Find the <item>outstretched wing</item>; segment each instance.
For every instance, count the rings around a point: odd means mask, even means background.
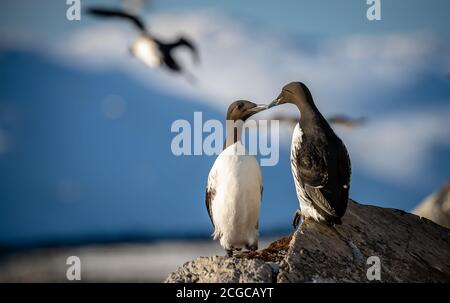
[[[169,48],[173,48],[181,46],[184,46],[188,48],[191,52],[193,56],[194,62],[199,63],[200,59],[198,50],[195,44],[191,40],[184,37],[180,37],[178,40],[172,43],[167,44]]]
[[[146,31],[145,25],[144,24],[139,18],[135,16],[119,10],[107,9],[98,8],[92,7],[93,8],[88,8],[86,11],[90,14],[97,16],[106,17],[117,17],[129,20],[130,21],[142,31]]]

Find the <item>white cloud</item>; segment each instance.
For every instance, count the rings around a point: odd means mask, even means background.
[[[127,45],[131,44],[133,33],[126,25],[122,26],[118,24],[112,24],[104,23],[93,28],[87,27],[82,29],[69,36],[69,40],[65,43],[59,45],[60,56],[70,63],[77,65],[82,62],[84,68],[107,68],[113,66],[118,66],[128,64],[130,60]],[[68,57],[73,60],[68,59]]]
[[[123,22],[102,22],[97,25],[83,28],[70,37],[68,42],[61,44],[63,48],[62,53],[73,60],[84,62],[84,66],[95,67],[117,66],[128,71],[145,83],[182,95],[188,94],[223,111],[233,101],[240,98],[252,99],[263,102],[271,100],[285,83],[295,80],[305,81],[309,84],[321,108],[325,108],[327,112],[339,112],[353,106],[364,107],[364,101],[369,94],[378,93],[412,83],[425,71],[436,68],[436,62],[431,61],[439,46],[435,40],[424,34],[369,36],[358,35],[340,39],[329,38],[319,42],[317,48],[313,50],[308,49],[309,41],[305,39],[305,47],[295,45],[285,37],[253,28],[248,28],[238,21],[224,16],[216,11],[203,11],[180,14],[152,16],[146,19],[151,20],[150,29],[161,37],[170,39],[184,32],[198,42],[202,57],[202,64],[198,69],[192,68],[201,81],[197,86],[192,86],[182,79],[169,76],[165,73],[151,71],[129,56],[127,47],[137,33],[131,26]],[[181,57],[185,63],[189,65],[190,60],[185,52]],[[302,37],[293,37],[301,42]],[[176,83],[177,90],[172,89]]]
[[[365,126],[350,133],[340,132],[340,134],[347,145],[352,158],[353,166],[370,174],[386,180],[402,184],[415,184],[419,180],[427,179],[435,173],[429,169],[432,149],[437,146],[446,146],[450,148],[450,125],[448,121],[450,114],[450,106],[446,105],[425,110],[416,110],[398,114],[393,114],[371,121]]]

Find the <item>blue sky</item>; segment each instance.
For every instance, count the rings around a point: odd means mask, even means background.
[[[301,0],[269,1],[248,0],[244,2],[235,0],[230,1],[180,0],[167,0],[165,1],[151,1],[143,8],[155,14],[169,12],[184,12],[188,10],[194,10],[211,8],[220,10],[229,15],[244,21],[260,26],[298,33],[307,33],[313,35],[345,35],[359,33],[405,32],[421,30],[428,30],[445,38],[449,38],[450,30],[448,24],[448,12],[450,5],[447,0],[433,0],[432,4],[422,0],[408,0],[382,1],[382,22],[367,22],[366,15],[367,5],[365,0],[350,0],[342,1],[320,0],[315,1]],[[2,7],[0,24],[3,28],[8,26],[46,31],[49,36],[55,34],[64,34],[72,26],[67,23],[62,27],[61,19],[65,17],[61,12],[66,9],[65,1],[52,0],[38,1],[22,1],[22,9],[17,9],[18,2],[13,0],[6,0],[2,2]],[[82,5],[99,4],[120,7],[122,2],[115,0],[81,0]]]
[[[410,210],[426,196],[450,178],[450,129],[449,50],[448,1],[382,1],[382,21],[367,22],[365,1],[195,1],[153,1],[139,11],[154,33],[168,40],[180,33],[188,34],[199,43],[202,59],[201,67],[191,66],[188,54],[180,53],[180,58],[200,79],[200,85],[192,86],[182,79],[159,70],[150,70],[128,55],[128,46],[136,34],[132,27],[120,21],[97,20],[83,15],[81,22],[70,22],[65,19],[66,1],[7,1],[0,3],[0,127],[0,243],[13,244],[88,237],[119,237],[125,235],[162,236],[209,235],[211,227],[203,203],[206,177],[215,157],[174,157],[170,152],[170,125],[176,119],[192,120],[194,111],[202,111],[205,119],[222,119],[229,103],[242,98],[263,102],[269,102],[285,83],[295,80],[307,82],[320,110],[327,115],[339,113],[368,117],[368,124],[356,130],[336,129],[349,149],[353,165],[351,196],[363,203]],[[288,153],[291,129],[285,125],[280,134],[282,145],[280,165],[263,168],[265,194],[261,215],[262,235],[276,231],[289,232],[290,219],[297,203],[289,168]],[[294,116],[298,114],[293,107],[285,106],[260,116],[265,119],[276,113]],[[120,7],[120,1],[82,1],[82,5],[97,4]],[[122,108],[117,117],[108,113],[107,105],[113,103]],[[158,112],[158,120],[149,119],[152,110]],[[175,212],[176,222],[170,220]]]

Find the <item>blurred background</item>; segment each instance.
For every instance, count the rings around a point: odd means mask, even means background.
[[[353,166],[351,198],[362,203],[411,211],[431,193],[440,189],[450,178],[450,29],[448,15],[450,2],[445,0],[425,1],[413,0],[381,1],[381,21],[368,21],[366,0],[337,1],[327,0],[244,1],[158,0],[149,1],[81,0],[82,9],[91,5],[127,10],[142,17],[154,35],[170,40],[182,33],[197,43],[201,58],[200,66],[191,65],[190,54],[179,50],[178,59],[199,79],[195,85],[176,75],[160,69],[150,69],[129,55],[129,45],[138,34],[134,27],[125,21],[98,19],[82,13],[80,22],[66,19],[67,1],[51,0],[2,0],[0,6],[0,276],[0,281],[65,281],[66,257],[80,255],[85,281],[160,281],[184,262],[200,255],[224,254],[218,243],[209,238],[212,228],[204,203],[206,179],[216,156],[174,156],[171,151],[171,123],[178,118],[193,121],[194,111],[201,111],[204,119],[225,119],[226,107],[234,100],[245,99],[266,103],[274,99],[283,85],[291,81],[303,81],[309,86],[319,109],[327,116],[338,114],[367,118],[367,123],[352,129],[336,126],[335,130],[348,147]],[[289,157],[291,125],[283,125],[280,133],[281,148],[279,165],[262,168],[264,191],[260,223],[262,247],[272,239],[292,232],[291,219],[298,204],[290,170]],[[276,114],[297,117],[297,110],[287,105],[259,115],[262,120]]]

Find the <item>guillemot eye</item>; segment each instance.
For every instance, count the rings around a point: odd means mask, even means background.
[[[240,110],[243,108],[244,104],[243,103],[239,103],[237,108]]]

